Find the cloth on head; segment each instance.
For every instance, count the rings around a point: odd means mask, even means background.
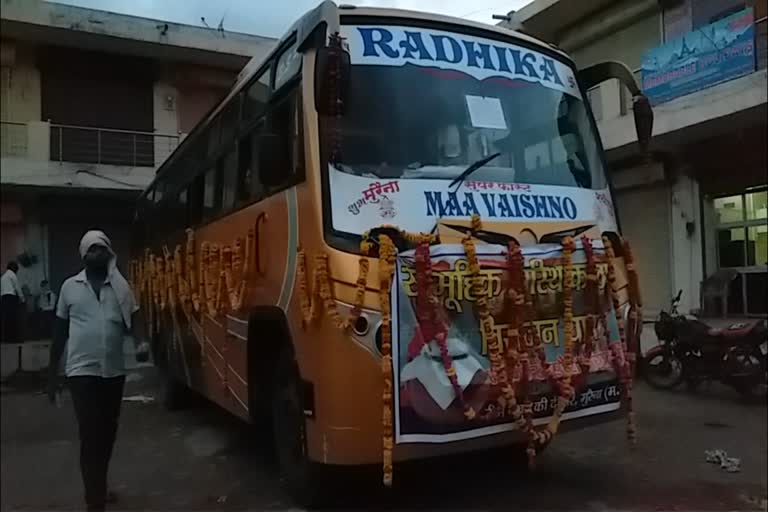
[[[84,258],[89,249],[94,245],[99,245],[104,247],[109,251],[111,258],[109,263],[107,276],[111,287],[114,291],[119,303],[123,319],[127,328],[131,329],[131,318],[133,313],[137,310],[135,298],[129,284],[117,268],[117,258],[112,248],[110,240],[104,232],[96,230],[91,230],[84,235],[80,243],[80,257]]]

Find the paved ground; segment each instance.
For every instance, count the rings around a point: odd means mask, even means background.
[[[657,392],[640,385],[637,394],[640,445],[632,453],[625,445],[623,424],[615,423],[563,435],[539,460],[539,468],[531,475],[515,466],[501,454],[488,453],[396,466],[396,490],[383,491],[365,481],[376,480],[378,468],[358,470],[345,483],[345,498],[337,506],[347,510],[387,510],[391,509],[450,510],[766,510],[766,406],[745,404],[730,390],[717,388],[695,394]],[[267,448],[250,430],[211,406],[170,414],[156,404],[126,403],[111,478],[114,487],[122,494],[121,510],[290,510],[290,502],[282,495]],[[80,502],[76,434],[69,401],[60,410],[48,405],[43,395],[5,386],[2,393],[1,480],[2,510],[77,510]],[[720,448],[742,460],[742,471],[731,475],[704,461],[704,450]],[[146,393],[152,379],[151,369],[142,369],[143,380],[128,385],[126,394]]]

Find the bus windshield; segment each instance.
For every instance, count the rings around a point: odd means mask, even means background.
[[[612,207],[595,126],[578,86],[572,64],[545,48],[521,46],[514,40],[501,41],[471,35],[424,28],[388,26],[344,26],[343,34],[349,47],[351,69],[343,116],[320,116],[320,131],[328,176],[325,198],[331,235],[358,235],[383,224],[396,224],[407,231],[433,231],[440,219],[467,219],[476,214],[491,222],[570,222],[598,224],[597,212],[606,220]]]
[[[473,163],[495,153],[500,155],[472,174],[471,179],[508,183],[520,183],[603,189],[606,184],[595,135],[584,102],[575,96],[534,83],[502,77],[479,79],[463,72],[408,65],[402,67],[380,66],[353,66],[346,114],[332,128],[339,145],[331,164],[339,170],[362,176],[405,179],[454,179]]]

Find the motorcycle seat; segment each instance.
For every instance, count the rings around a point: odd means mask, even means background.
[[[724,327],[711,327],[708,332],[709,336],[714,336],[726,338],[736,338],[743,337],[749,334],[761,324],[763,320],[755,320],[751,321],[743,321],[731,324]]]

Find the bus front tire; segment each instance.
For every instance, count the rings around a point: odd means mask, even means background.
[[[160,401],[164,409],[168,411],[177,411],[189,407],[191,400],[191,391],[186,386],[171,375],[167,370],[160,369]]]
[[[275,453],[282,481],[286,491],[296,504],[305,507],[317,507],[326,503],[328,498],[328,487],[323,481],[322,466],[309,460],[306,447],[306,428],[301,391],[301,382],[297,364],[292,352],[286,349],[281,351],[273,371],[271,391],[271,409],[272,425]]]

